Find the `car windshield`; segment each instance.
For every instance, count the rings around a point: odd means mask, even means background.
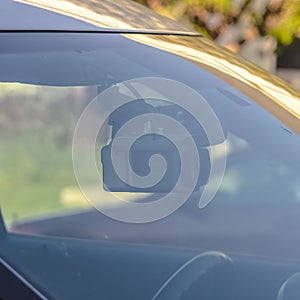
[[[180,56],[136,41],[134,35],[73,33],[2,33],[0,52],[0,199],[3,218],[8,231],[26,236],[50,236],[96,243],[100,241],[193,249],[205,249],[243,254],[300,258],[299,241],[295,240],[300,228],[300,138],[293,130],[258,104],[264,93],[253,91],[253,99],[241,88],[232,86],[195,63]],[[197,37],[184,37],[193,40],[202,40]],[[18,254],[14,263],[18,265]]]

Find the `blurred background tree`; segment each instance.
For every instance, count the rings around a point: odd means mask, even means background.
[[[214,40],[219,44],[228,48],[255,62],[261,66],[271,71],[275,72],[276,62],[276,55],[283,51],[284,47],[291,44],[298,37],[300,37],[300,0],[134,0],[151,8],[161,14],[193,27],[197,31],[203,35]]]

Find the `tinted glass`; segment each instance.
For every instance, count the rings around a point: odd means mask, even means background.
[[[0,67],[0,194],[2,211],[8,230],[25,234],[86,238],[143,244],[156,244],[192,248],[286,256],[298,256],[298,252],[290,246],[300,226],[297,212],[300,208],[300,137],[244,94],[191,62],[180,57],[136,42],[127,37],[113,34],[1,34]],[[118,209],[123,207],[124,202],[141,205],[154,203],[169,194],[172,202],[179,202],[171,210],[145,219],[141,209],[131,220],[142,224],[126,223],[131,218],[118,215]],[[191,136],[199,157],[201,171],[196,171],[196,159],[188,146],[184,156],[189,161],[181,162],[181,151]],[[214,189],[216,193],[204,208],[199,208],[199,202],[205,190]],[[125,163],[118,175],[112,162],[112,143],[119,140],[115,153],[119,164]],[[226,169],[219,188],[216,182],[222,174],[222,169],[211,172],[212,167],[218,161],[226,161]],[[120,131],[129,121],[140,116],[147,118],[124,130]],[[217,119],[220,126],[218,134],[211,138],[208,126],[214,126]],[[188,170],[180,187],[174,191],[183,167]],[[153,178],[142,184],[132,177],[131,171],[144,180],[152,172]],[[179,100],[171,99],[172,94],[163,81],[179,89],[173,93]],[[184,99],[184,91],[193,92],[196,100]],[[211,108],[204,113],[195,113],[204,109],[204,102]],[[183,125],[187,131],[179,132],[175,124]],[[126,148],[130,139],[136,140],[127,152]],[[166,167],[166,173],[161,176],[159,167]],[[151,158],[157,154],[157,161],[151,166]],[[174,126],[167,124],[170,118],[175,120]],[[146,205],[145,217],[151,212]],[[91,157],[95,170],[90,170]],[[93,137],[94,144],[88,144]],[[129,161],[130,169],[124,161]]]

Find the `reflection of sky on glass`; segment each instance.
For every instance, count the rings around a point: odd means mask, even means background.
[[[128,37],[146,44],[151,45],[160,49],[184,56],[186,58],[209,66],[233,77],[241,81],[258,89],[291,112],[299,118],[300,118],[300,100],[294,91],[291,93],[287,86],[282,87],[283,83],[277,79],[280,85],[274,85],[278,82],[271,83],[268,79],[270,78],[265,78],[268,74],[263,74],[259,68],[251,68],[246,65],[248,64],[240,65],[244,61],[239,61],[238,57],[231,56],[222,55],[222,50],[218,48],[219,54],[213,53],[212,49],[206,52],[203,51],[207,49],[204,44],[200,45],[204,50],[200,48],[192,48],[204,41],[201,37],[201,41],[197,43],[175,44],[171,42],[171,38],[169,41],[163,40],[158,37],[151,37],[143,35],[133,36]],[[275,78],[270,74],[271,79]],[[197,39],[193,38],[193,42]],[[184,42],[183,38],[180,42]]]

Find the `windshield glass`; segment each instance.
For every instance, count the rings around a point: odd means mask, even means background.
[[[2,214],[9,231],[29,235],[44,235],[143,244],[160,245],[266,255],[299,257],[299,252],[291,245],[300,227],[298,212],[300,208],[300,140],[298,135],[243,93],[195,64],[178,56],[137,42],[117,34],[25,34],[1,34],[0,65],[0,194]]]

